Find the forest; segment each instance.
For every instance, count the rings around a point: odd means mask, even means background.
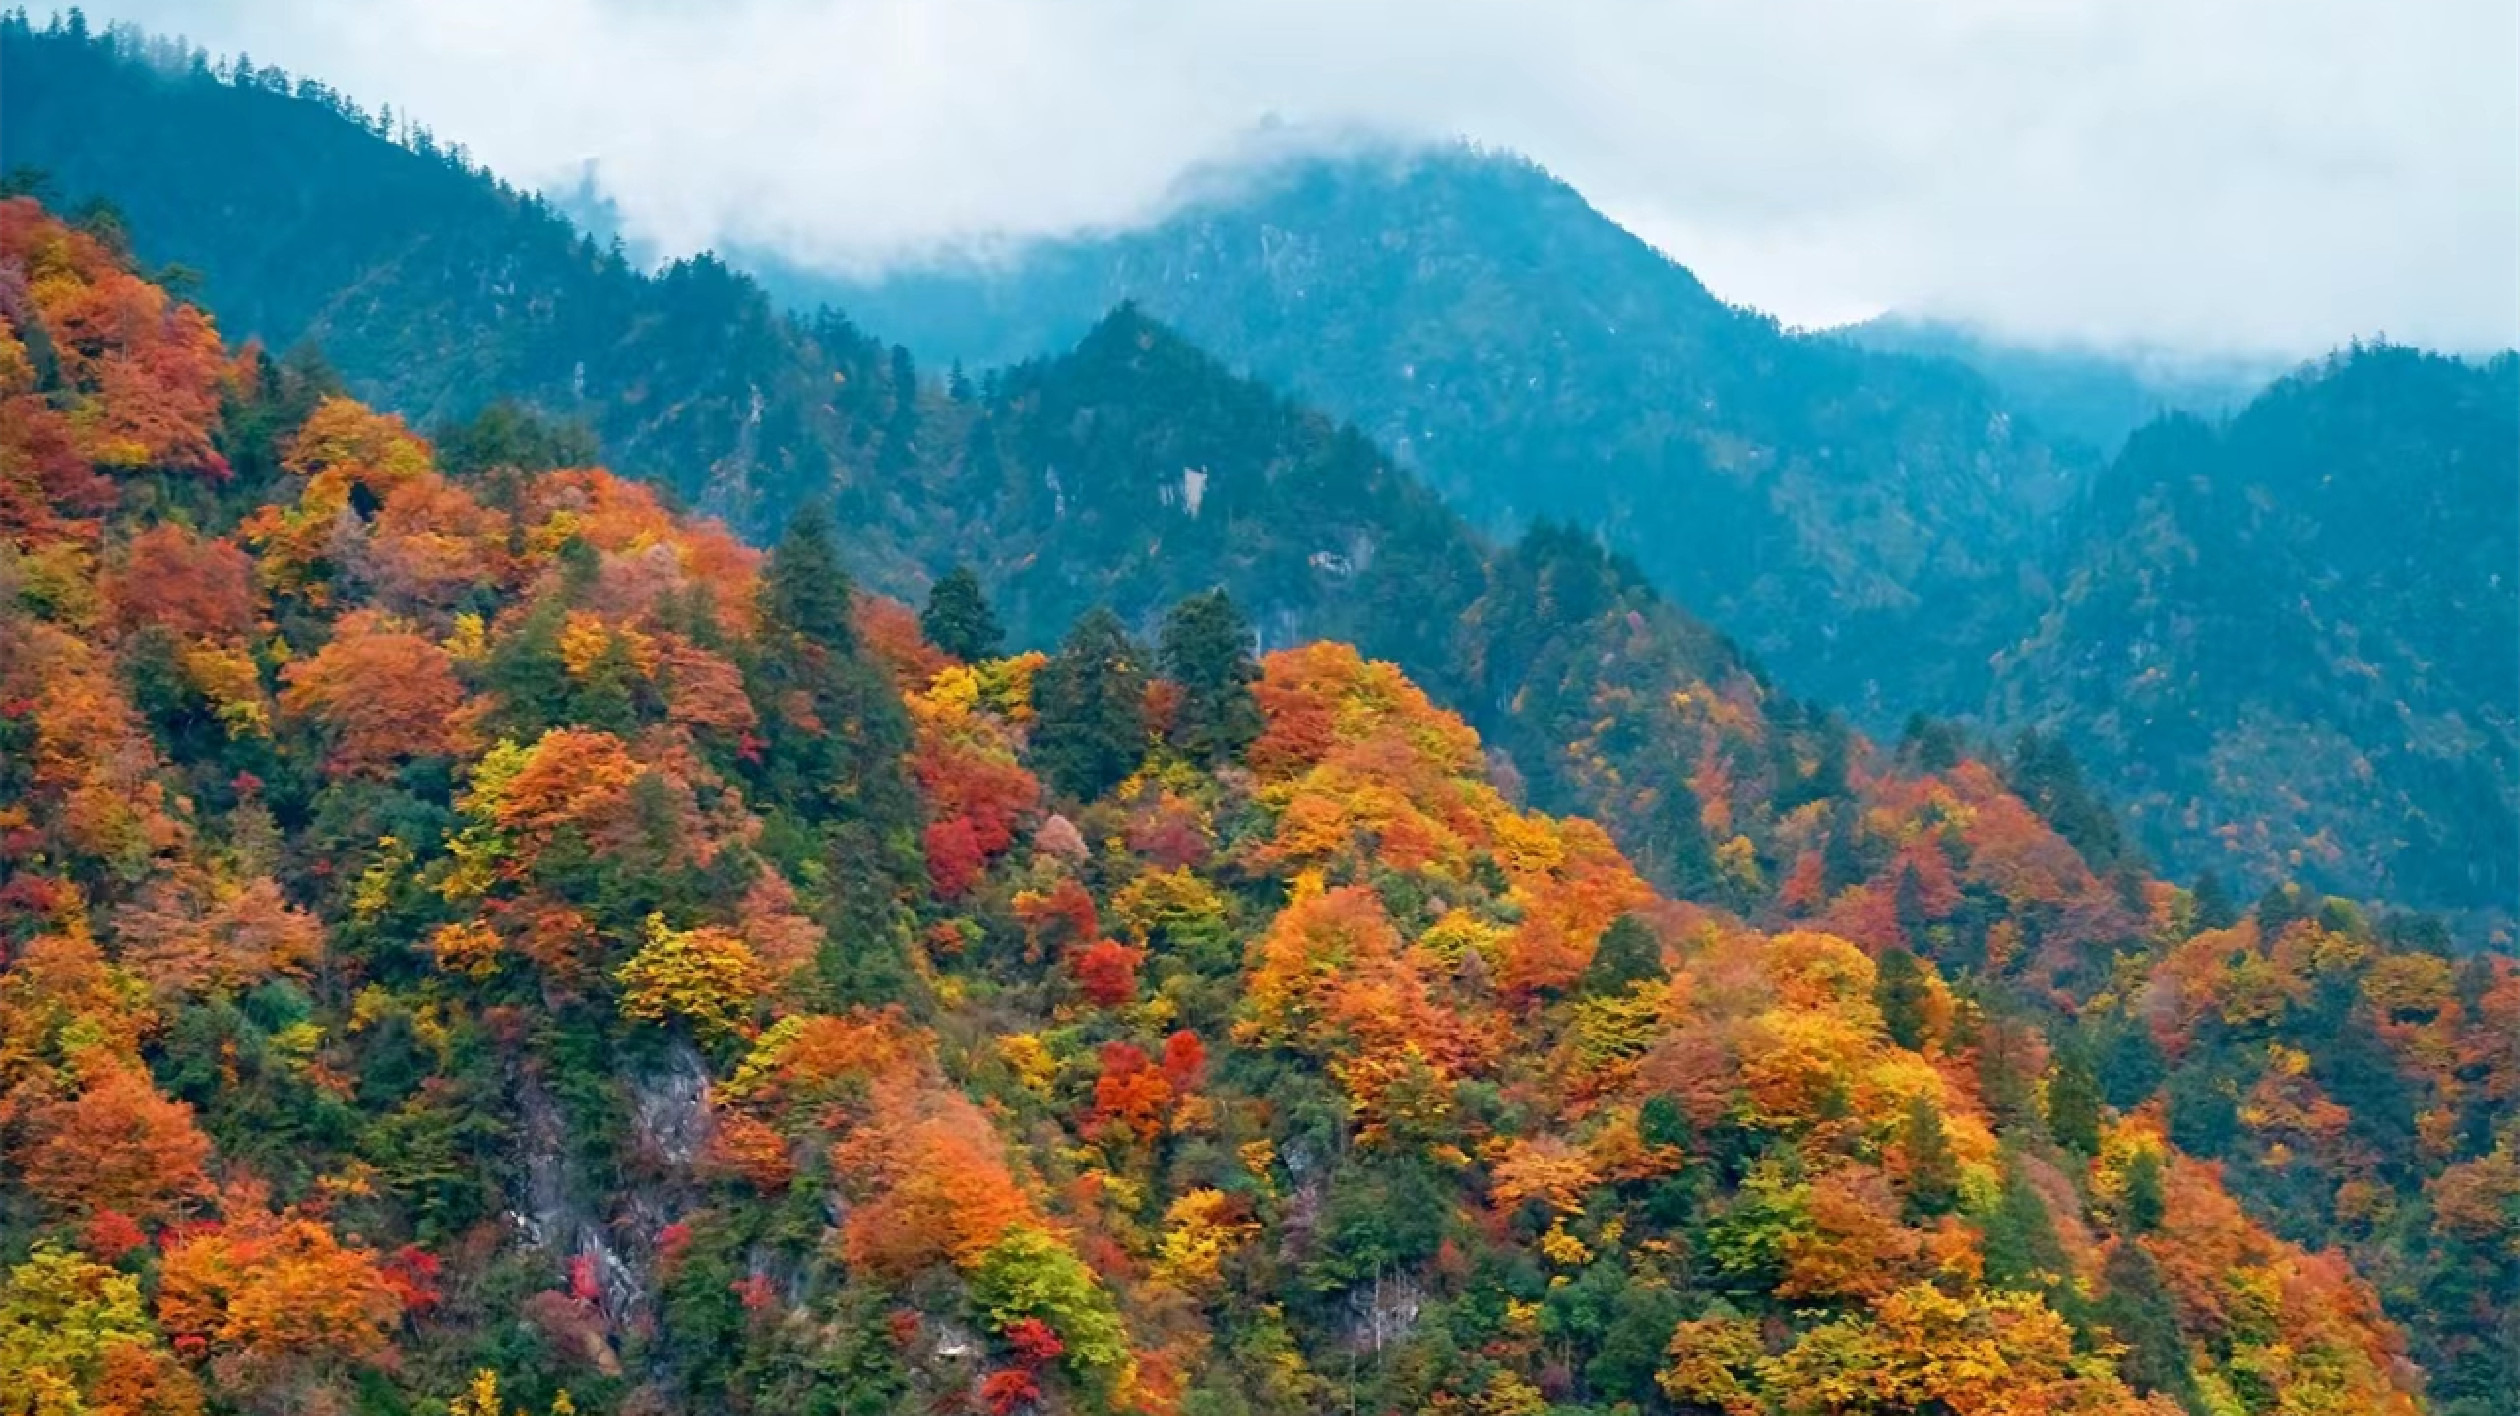
[[[589,461],[585,437],[509,405],[420,434],[306,359],[279,360],[135,270],[121,228],[13,197],[0,217],[0,1393],[25,1413],[1096,1412],[2492,1412],[2519,1383],[2509,1295],[2520,1281],[2520,969],[2414,917],[2285,885],[2256,896],[2156,879],[2070,751],[2035,735],[1997,753],[1930,719],[1880,744],[1785,697],[1579,536],[1543,533],[1467,566],[1480,648],[1516,674],[1519,722],[1569,734],[1554,787],[1516,772],[1402,668],[1333,639],[1268,635],[1242,593],[1140,576],[1131,613],[966,569],[906,601],[860,587],[832,513],[806,499],[768,552]],[[1128,316],[1103,330],[1110,378],[1257,400]],[[1651,872],[1591,819],[1530,805],[1546,789],[1651,805]],[[1335,438],[1254,480],[1373,474]],[[1060,365],[1006,376],[1021,406],[1056,406]],[[1058,419],[1070,437],[1151,435],[1110,411]],[[1602,711],[1581,693],[1652,695],[1651,716]],[[1264,399],[1234,416],[1325,428]],[[1621,648],[1632,673],[1587,672],[1591,646]],[[1017,620],[1057,622],[1046,649],[1021,649]],[[1540,612],[1593,636],[1571,651]]]

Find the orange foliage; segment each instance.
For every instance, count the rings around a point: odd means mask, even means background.
[[[1142,1143],[1150,1143],[1162,1135],[1176,1093],[1164,1071],[1156,1067],[1142,1049],[1122,1040],[1103,1045],[1092,1118],[1096,1124],[1115,1123]]]
[[[181,995],[213,988],[245,989],[279,975],[304,976],[323,952],[323,931],[317,920],[285,901],[276,882],[262,876],[237,885],[188,871],[162,875],[145,888],[138,900],[113,917],[121,960],[166,995]]]
[[[388,1353],[388,1334],[403,1312],[401,1300],[371,1251],[343,1244],[322,1222],[293,1213],[272,1214],[254,1197],[231,1197],[226,1225],[187,1233],[165,1250],[158,1299],[159,1320],[181,1349],[188,1337],[205,1343],[226,1386],[248,1391],[272,1380],[281,1371],[377,1359]]]
[[[889,1277],[904,1277],[939,1262],[970,1266],[1012,1226],[1038,1222],[1032,1204],[1016,1186],[1004,1160],[1003,1145],[977,1108],[958,1093],[937,1089],[918,1091],[896,1085],[877,1088],[872,1118],[832,1149],[835,1173],[864,1198],[849,1212],[842,1242],[847,1261]]]
[[[888,670],[896,683],[908,690],[929,683],[938,672],[954,664],[956,660],[925,640],[917,613],[900,602],[879,594],[859,593],[852,604],[852,621],[862,647]]]
[[[285,668],[282,705],[291,712],[314,715],[329,730],[333,744],[326,766],[337,777],[385,777],[405,759],[451,753],[458,745],[452,719],[465,699],[447,652],[426,637],[397,627],[374,612],[361,611],[341,616],[332,639],[316,656]]]
[[[179,524],[159,523],[135,537],[105,589],[125,630],[151,624],[191,637],[219,640],[241,638],[255,627],[255,607],[251,558],[229,540],[201,538]]]
[[[45,1102],[32,1108],[17,1163],[24,1185],[56,1215],[73,1218],[110,1210],[146,1224],[168,1220],[207,1191],[211,1143],[195,1123],[190,1106],[162,1097],[143,1071],[121,1063],[104,1063],[96,1067],[74,1099]]]
[[[27,198],[0,200],[0,266],[23,278],[29,299],[20,308],[44,326],[62,384],[76,401],[67,422],[77,456],[100,467],[228,471],[211,442],[226,365],[220,339],[206,314],[128,272],[97,239],[60,223]],[[0,386],[0,392],[42,406],[31,391]]]

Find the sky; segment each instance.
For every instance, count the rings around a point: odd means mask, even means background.
[[[1274,0],[106,0],[88,10],[323,79],[371,106],[390,102],[521,185],[568,189],[591,170],[637,245],[676,254],[714,245],[768,246],[801,263],[861,273],[962,248],[1126,226],[1160,217],[1184,173],[1246,151],[1264,126],[1318,141],[1463,138],[1532,155],[1728,298],[1813,327],[1894,310],[1960,320],[2024,342],[2298,355],[2373,336],[2468,351],[2520,344],[2520,5],[2498,0]]]

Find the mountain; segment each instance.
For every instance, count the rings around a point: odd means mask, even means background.
[[[930,358],[976,364],[1063,346],[1110,305],[1128,299],[1229,363],[1357,424],[1479,525],[1507,531],[1543,518],[1571,522],[1634,561],[1652,583],[1743,643],[1792,689],[1892,723],[1909,710],[1975,705],[1986,654],[2010,636],[2042,525],[2086,467],[2020,427],[1984,381],[1950,362],[1874,353],[1832,336],[1799,334],[1715,298],[1686,270],[1612,222],[1539,167],[1510,156],[1452,150],[1292,160],[1241,180],[1146,230],[1027,248],[1002,263],[940,266],[863,284],[771,269],[768,286],[798,305],[836,302]]]
[[[588,240],[540,198],[508,188],[411,122],[368,112],[317,82],[270,69],[241,72],[134,33],[36,29],[20,14],[0,22],[0,58],[12,76],[0,98],[8,164],[38,170],[64,201],[108,200],[145,263],[177,268],[232,333],[281,351],[312,344],[360,395],[430,425],[471,416],[496,399],[515,399],[592,427],[616,466],[673,486],[681,496],[751,530],[766,530],[807,495],[845,500],[858,478],[872,475],[866,410],[885,406],[886,351],[833,324],[812,339],[721,263],[703,256],[648,275]]]
[[[341,97],[270,74],[173,61],[130,34],[82,36],[0,22],[0,56],[19,77],[0,98],[11,160],[39,164],[65,196],[110,199],[139,258],[188,267],[208,308],[279,348],[305,341],[358,394],[426,425],[445,425],[508,399],[592,427],[607,458],[763,539],[803,500],[830,503],[853,561],[876,587],[912,595],[957,561],[972,561],[1003,599],[1019,644],[1048,645],[1084,606],[1106,603],[1143,631],[1178,594],[1221,584],[1251,608],[1272,644],[1339,635],[1400,663],[1479,724],[1541,802],[1564,810],[1591,803],[1657,872],[1706,856],[1694,802],[1666,779],[1693,768],[1708,730],[1703,709],[1672,706],[1688,685],[1768,697],[1762,678],[1733,646],[1650,591],[1632,566],[1550,530],[1527,553],[1506,557],[1361,436],[1226,369],[1133,309],[1112,314],[1073,349],[985,381],[941,386],[836,311],[784,317],[748,280],[706,257],[647,276],[594,249],[538,201],[509,192],[414,134],[405,148]],[[1843,731],[1797,708],[1793,731],[1759,747],[1779,764],[1736,773],[1755,787],[1827,756],[1813,735]],[[1520,597],[1508,605],[1489,595],[1491,566]],[[304,219],[240,220],[263,204]],[[1611,733],[1591,725],[1606,712],[1635,720]],[[1759,834],[1758,815],[1722,835]]]
[[[2520,356],[2472,363],[2393,346],[2358,347],[2280,381],[2225,424],[2173,417],[2139,431],[2071,519],[2061,596],[2034,633],[2003,656],[1996,716],[2064,733],[2131,811],[2140,835],[2168,861],[2253,882],[2292,876],[2341,893],[2509,913],[2520,898],[2520,417]]]
[[[1891,754],[1854,737],[1776,805],[1804,844],[1790,873],[1723,858],[1737,906],[1657,894],[1596,824],[1520,808],[1486,770],[1480,738],[1395,669],[1328,641],[1253,656],[1233,603],[1205,592],[1166,608],[1153,651],[1090,611],[1046,654],[993,655],[984,600],[940,591],[924,616],[853,587],[827,518],[801,515],[767,555],[600,468],[543,465],[554,442],[508,411],[430,441],[252,350],[130,271],[107,237],[0,200],[0,1390],[48,1412],[1320,1412],[2426,1410],[2426,1383],[2384,1301],[2412,1315],[2442,1411],[2488,1412],[2514,1375],[2496,1334],[2511,1281],[2520,972],[2295,894],[2250,915],[2133,875],[2109,883],[1994,772],[1929,731]],[[2306,1243],[2250,1217],[2226,1173],[2290,1187],[2254,1203],[2330,1231]],[[1761,732],[1767,710],[1736,683],[1698,708],[1732,733]],[[2053,763],[2031,783],[2049,813],[2092,829]],[[2361,1051],[2289,1061],[2330,1030]],[[1593,593],[1538,565],[1539,598]],[[1158,353],[1124,323],[1105,358]],[[2417,1144],[2369,1155],[2407,1112]]]
[[[2013,413],[2050,436],[2085,447],[2100,459],[2114,457],[2135,429],[2175,411],[2217,420],[2237,412],[2287,368],[2284,361],[2244,356],[2178,357],[2155,351],[2019,344],[1958,324],[1893,314],[1839,329],[1836,334],[1864,348],[1955,361],[1981,374]]]

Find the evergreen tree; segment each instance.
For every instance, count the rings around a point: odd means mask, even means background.
[[[2119,1360],[2120,1372],[2139,1393],[2165,1392],[2191,1410],[2197,1409],[2197,1394],[2174,1304],[2151,1255],[2131,1238],[2123,1238],[2112,1249],[2103,1270],[2105,1293],[2095,1315],[2125,1349]]]
[[[1952,1151],[1940,1112],[1925,1097],[1911,1097],[1902,1129],[1902,1144],[1908,1163],[1905,1207],[1911,1220],[1927,1220],[1956,1210],[1960,1200],[1960,1173],[1957,1157]]]
[[[1702,802],[1681,771],[1669,769],[1640,859],[1657,865],[1663,882],[1680,898],[1702,898],[1716,890],[1718,879],[1714,855],[1704,830]]]
[[[2194,928],[2200,931],[2226,929],[2239,922],[2239,912],[2218,873],[2209,869],[2199,876],[2192,891],[2191,916]]]
[[[2062,1283],[2073,1272],[2045,1203],[2030,1180],[2022,1157],[2017,1152],[2005,1155],[2001,1187],[1996,1205],[1983,1222],[1984,1275],[1987,1286],[2045,1294],[2055,1305]]]
[[[2255,915],[2261,938],[2271,942],[2295,922],[2313,917],[2319,905],[2318,896],[2298,884],[2281,883],[2269,888],[2256,905]]]
[[[903,999],[912,979],[907,962],[908,927],[901,902],[925,877],[919,841],[920,807],[905,767],[911,736],[907,712],[886,673],[859,653],[851,616],[853,592],[833,541],[830,519],[817,507],[799,511],[765,569],[759,595],[762,622],[747,687],[760,719],[761,748],[751,764],[752,791],[777,813],[772,820],[784,838],[791,832],[822,882],[816,913],[828,936],[820,961],[822,978],[836,1002],[877,1003]]]
[[[1639,1109],[1638,1128],[1640,1138],[1649,1146],[1685,1147],[1689,1144],[1693,1129],[1686,1114],[1675,1099],[1667,1094],[1657,1093],[1646,1100]]]
[[[921,419],[919,410],[917,377],[911,352],[904,346],[897,345],[892,349],[890,369],[891,406],[883,434],[877,469],[879,476],[887,480],[905,474],[916,466]]]
[[[1903,864],[1894,891],[1894,916],[1902,936],[1911,946],[1923,946],[1930,921],[1925,903],[1923,882],[1913,862]]]
[[[1146,746],[1144,707],[1146,680],[1139,649],[1115,614],[1099,607],[1082,617],[1035,679],[1035,756],[1052,785],[1063,794],[1083,800],[1095,799],[1127,777],[1143,759]]]
[[[2060,1051],[2048,1081],[2046,1108],[2050,1134],[2061,1146],[2087,1156],[2097,1154],[2100,1146],[2101,1104],[2098,1081],[2092,1067],[2080,1048],[2069,1047]]]
[[[2010,786],[2080,853],[2095,872],[2106,872],[2126,857],[2128,847],[2116,817],[2089,786],[2079,762],[2063,738],[2025,729],[2017,740],[2010,772]]]
[[[1183,599],[1167,615],[1158,645],[1162,672],[1183,690],[1172,738],[1192,759],[1211,763],[1237,755],[1259,736],[1265,723],[1251,685],[1261,674],[1251,652],[1251,629],[1222,587]]]
[[[1648,925],[1633,915],[1623,915],[1607,928],[1596,947],[1595,954],[1580,981],[1579,991],[1584,997],[1623,994],[1636,982],[1663,982],[1670,976],[1663,962],[1660,943]]]
[[[2131,1235],[2150,1234],[2158,1228],[2166,1213],[2165,1176],[2163,1163],[2157,1151],[2146,1149],[2137,1152],[2129,1162],[2124,1179],[2124,1193],[2121,1208],[2122,1227]]]
[[[1918,770],[1930,773],[1945,772],[1958,765],[1964,754],[1964,743],[1957,725],[1916,713],[1908,719],[1902,735],[1901,750],[1911,758]]]
[[[1875,997],[1888,1033],[1900,1046],[1912,1049],[1921,1048],[1927,1033],[1927,1004],[1931,994],[1924,969],[1916,955],[1904,948],[1895,946],[1882,952],[1878,967]]]
[[[1003,639],[1003,631],[988,603],[976,574],[968,566],[959,564],[933,584],[920,621],[923,634],[940,649],[966,662],[976,662],[996,656]]]
[[[766,624],[779,632],[835,653],[854,653],[855,637],[852,618],[853,586],[840,562],[830,514],[820,505],[810,503],[793,514],[785,535],[771,556],[761,584],[762,612]]]

